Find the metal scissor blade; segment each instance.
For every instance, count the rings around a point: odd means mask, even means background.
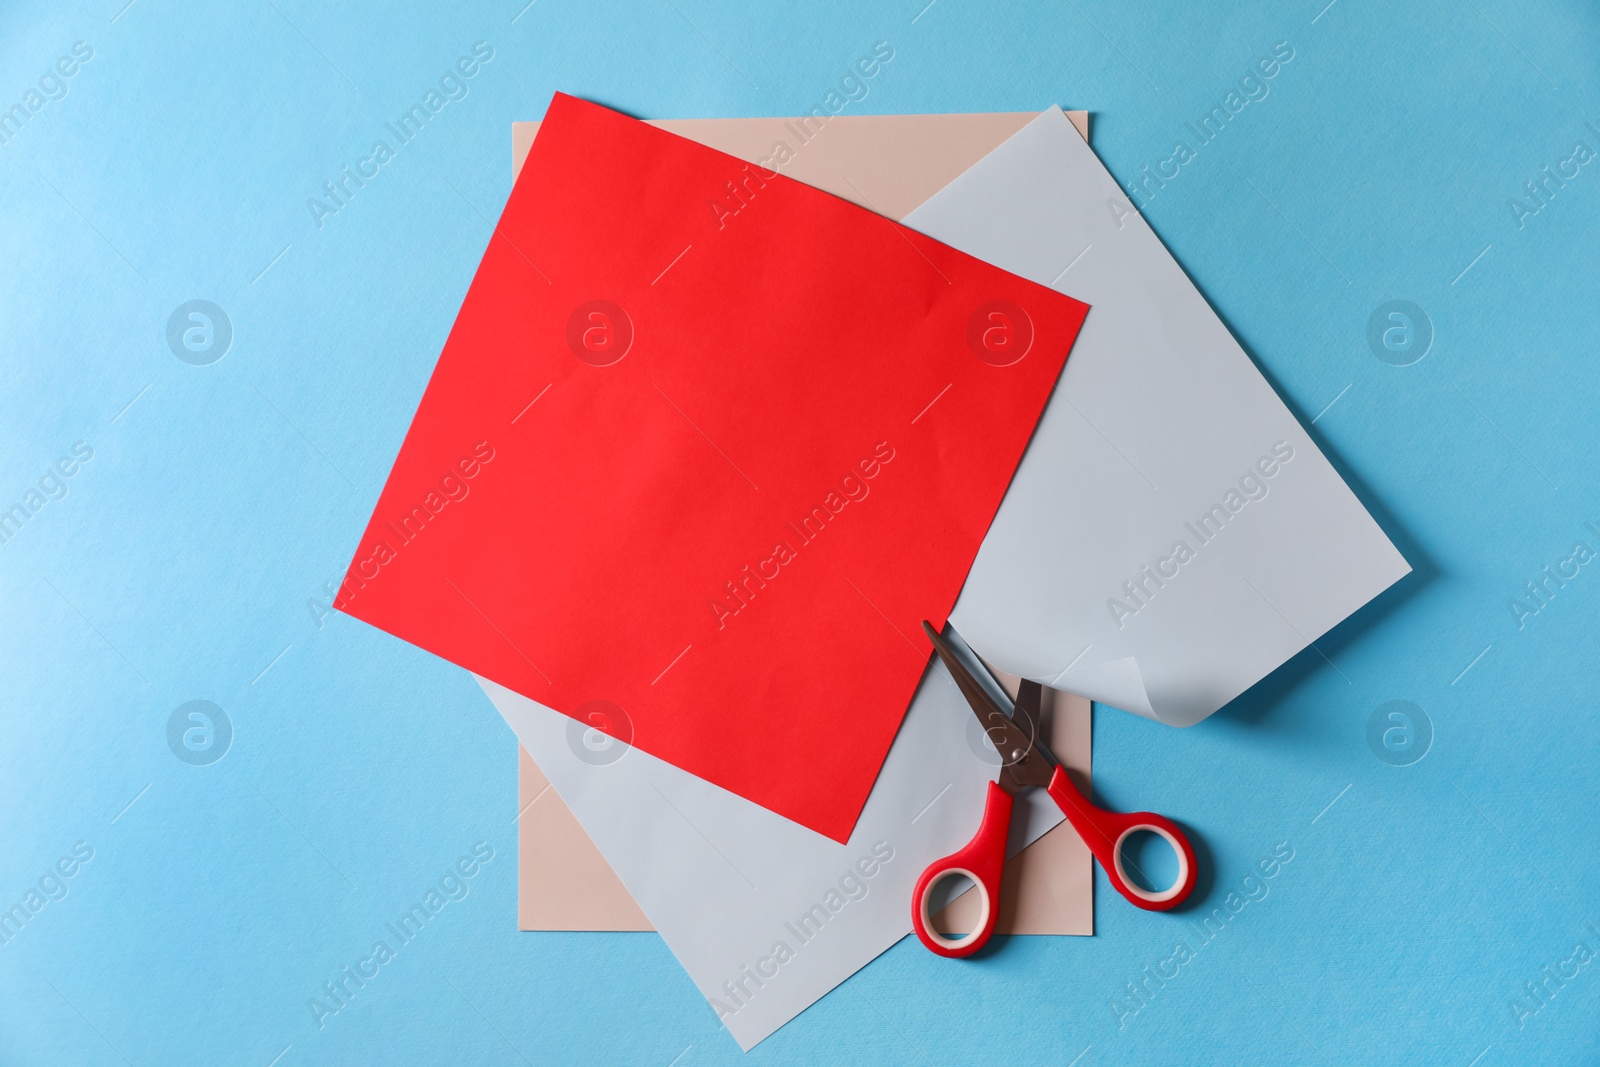
[[[1019,684],[1018,696],[1013,703],[1013,719],[1019,723],[1026,733],[1042,742],[1043,736],[1042,705],[1042,684],[1023,677]]]
[[[1026,788],[1047,784],[1056,762],[1038,736],[1040,706],[1042,690],[1038,683],[1024,680],[1015,705],[1018,720],[975,675],[967,660],[977,663],[977,659],[952,627],[948,627],[948,636],[940,634],[925,620],[924,630],[1001,757],[1000,786],[1013,795]],[[979,663],[976,669],[988,673]],[[988,680],[998,689],[991,675]]]
[[[947,626],[948,636],[938,632],[925,620],[921,625],[965,697],[982,720],[989,711],[1009,720],[1012,712],[1009,701],[992,677],[984,678],[991,684],[985,685],[976,672],[987,673],[975,655],[952,627]]]
[[[1049,784],[1058,762],[1044,741],[1042,717],[1042,685],[1036,681],[1024,678],[1020,680],[1018,696],[1014,704],[1014,719],[1023,724],[1022,728],[1033,741],[1032,749],[1023,759],[1004,765],[1001,780],[1011,779],[1007,787],[1015,791],[1030,787],[1044,787]]]

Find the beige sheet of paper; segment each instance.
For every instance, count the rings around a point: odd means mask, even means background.
[[[834,116],[825,124],[794,118],[654,120],[652,124],[746,160],[774,166],[787,175],[898,221],[1032,120],[1036,112],[954,115]],[[542,931],[642,931],[653,927],[535,763],[519,745],[519,929]],[[1065,821],[1006,863],[997,933],[1091,935],[1093,931],[1092,856]],[[1081,698],[1046,690],[1046,724],[1051,748],[1085,788],[1089,782],[1092,738],[1090,702]],[[936,916],[936,925],[949,932],[970,930],[977,918],[977,896],[967,892]],[[513,123],[513,171],[518,173],[533,142],[539,122]],[[1087,112],[1068,112],[1068,117],[1087,140]],[[1003,678],[1014,693],[1015,679]],[[788,149],[774,156],[779,143]]]

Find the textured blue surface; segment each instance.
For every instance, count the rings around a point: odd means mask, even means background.
[[[1532,201],[1523,186],[1600,140],[1600,16],[1591,4],[1483,0],[1180,4],[813,3],[794,13],[698,1],[387,6],[360,12],[298,0],[181,6],[171,0],[9,4],[0,9],[0,108],[19,102],[82,40],[93,57],[43,84],[34,113],[0,145],[0,505],[23,504],[26,520],[0,548],[0,906],[24,905],[0,948],[0,1064],[733,1063],[1564,1064],[1600,1057],[1600,892],[1595,563],[1519,615],[1509,603],[1582,542],[1600,551],[1598,160]],[[655,935],[520,935],[515,928],[515,750],[511,734],[466,674],[320,606],[355,544],[509,187],[508,123],[537,116],[558,87],[648,117],[805,112],[879,39],[896,49],[859,113],[1091,108],[1099,154],[1127,182],[1187,140],[1195,156],[1148,202],[1146,215],[1412,561],[1415,575],[1210,721],[1181,733],[1107,710],[1096,717],[1096,784],[1106,802],[1176,813],[1205,841],[1204,903],[1178,916],[1136,913],[1101,885],[1094,939],[1014,939],[970,963],[947,963],[905,941],[744,1058]],[[321,228],[305,204],[481,40],[494,57]],[[234,333],[224,358],[203,367],[176,358],[165,336],[172,311],[197,298],[222,306]],[[1375,356],[1368,318],[1387,300],[1412,300],[1432,322],[1431,349],[1408,367]],[[1189,129],[1281,41],[1295,57],[1204,146]],[[480,842],[493,851],[408,945],[386,930]],[[321,1027],[306,1003],[383,939],[399,948]],[[168,742],[168,719],[189,700],[214,701],[233,727],[223,759],[220,733]],[[1209,942],[1195,924],[1238,906]],[[1246,880],[1276,846],[1293,859]]]

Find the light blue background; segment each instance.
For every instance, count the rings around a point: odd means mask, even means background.
[[[1600,966],[1589,965],[1520,1026],[1511,1001],[1600,923],[1597,566],[1590,565],[1520,630],[1507,602],[1581,539],[1600,549],[1596,342],[1600,161],[1519,226],[1508,201],[1581,140],[1600,150],[1600,18],[1592,4],[1462,0],[1402,5],[1368,0],[1143,5],[821,1],[790,12],[698,0],[382,5],[361,13],[300,0],[181,5],[169,0],[7,3],[0,13],[0,106],[10,107],[79,39],[95,56],[0,151],[0,504],[10,506],[80,439],[95,456],[0,552],[0,907],[9,907],[79,840],[95,857],[0,952],[0,1064],[709,1063],[1592,1064],[1600,1053]],[[1089,108],[1100,155],[1125,180],[1156,161],[1278,41],[1296,57],[1147,207],[1153,225],[1405,552],[1417,573],[1209,722],[1181,733],[1106,709],[1096,720],[1096,786],[1105,803],[1175,813],[1204,841],[1211,909],[1280,841],[1294,860],[1121,1029],[1109,1000],[1193,933],[1194,914],[1155,916],[1130,909],[1100,881],[1094,939],[1014,939],[970,963],[946,962],[905,941],[744,1058],[655,935],[519,934],[515,929],[516,752],[510,732],[466,674],[344,616],[318,620],[308,603],[343,572],[510,186],[508,124],[537,116],[557,88],[649,117],[805,112],[879,39],[896,51],[855,113]],[[304,204],[480,39],[495,58],[321,230]],[[495,859],[320,1031],[305,1003],[480,840]],[[175,359],[163,336],[172,309],[199,297],[225,307],[236,336],[221,362],[198,368]],[[219,703],[236,731],[226,758],[206,767],[179,762],[164,737],[169,714],[191,698]],[[1368,316],[1390,298],[1419,303],[1437,333],[1424,360],[1396,368],[1368,349]],[[1401,768],[1378,760],[1365,739],[1369,715],[1392,698],[1420,705],[1436,733],[1425,759]]]

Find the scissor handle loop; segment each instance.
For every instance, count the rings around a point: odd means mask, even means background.
[[[996,783],[990,782],[982,821],[973,839],[960,850],[933,863],[922,873],[914,889],[912,907],[913,928],[922,944],[936,954],[949,958],[965,957],[978,951],[992,935],[997,918],[1001,879],[1014,798]],[[976,929],[962,937],[946,937],[932,927],[931,900],[934,887],[946,879],[961,875],[972,880],[981,898],[981,911]]]
[[[1119,892],[1136,904],[1158,910],[1157,906],[1170,901],[1178,904],[1180,895],[1186,896],[1193,885],[1193,866],[1187,844],[1176,831],[1154,821],[1142,821],[1124,828],[1112,848],[1113,868],[1110,874],[1115,876]],[[1172,886],[1160,891],[1146,890],[1129,878],[1123,866],[1122,845],[1129,836],[1140,831],[1150,831],[1164,838],[1177,856],[1179,868],[1177,877]],[[1143,817],[1150,813],[1138,813]]]
[[[1151,812],[1117,813],[1096,807],[1071,781],[1062,767],[1057,766],[1047,790],[1104,869],[1114,889],[1136,906],[1146,910],[1162,911],[1177,907],[1191,894],[1197,881],[1198,867],[1192,846],[1184,832],[1167,817]],[[1127,877],[1120,848],[1129,836],[1142,830],[1148,830],[1162,837],[1176,852],[1179,867],[1177,879],[1168,889],[1156,891],[1143,889]]]

